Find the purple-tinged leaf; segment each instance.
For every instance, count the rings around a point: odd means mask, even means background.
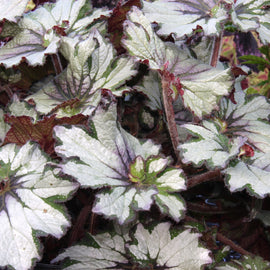
[[[61,126],[55,127],[55,134],[59,141],[59,145],[55,148],[57,153],[68,159],[61,167],[65,173],[73,176],[82,186],[96,188],[109,187],[110,190],[101,190],[96,196],[96,200],[94,204],[93,212],[104,215],[109,218],[116,218],[121,224],[126,223],[134,219],[137,210],[149,210],[155,199],[159,200],[159,205],[162,212],[169,215],[177,221],[181,220],[185,207],[183,200],[179,197],[176,204],[172,204],[169,198],[171,193],[185,189],[185,182],[182,170],[180,169],[169,168],[170,159],[158,156],[160,147],[154,144],[150,140],[142,142],[122,129],[116,119],[116,105],[112,104],[107,110],[99,106],[91,120],[90,124],[94,127],[95,132],[92,136],[82,129],[77,127],[68,128]],[[168,200],[155,197],[160,193],[169,199]]]
[[[202,27],[205,34],[208,35],[219,35],[222,30],[222,24],[228,17],[226,8],[222,2],[217,0],[188,0],[190,1],[182,0],[156,0],[152,2],[143,0],[143,11],[151,22],[155,22],[159,24],[160,28],[157,34],[164,35],[169,35],[173,32],[175,34],[177,39],[181,39],[186,35],[191,34],[192,32],[198,25]]]
[[[92,19],[77,27],[76,24],[80,11],[85,4],[86,0],[59,0],[55,3],[47,3],[33,11],[25,14],[18,24],[21,31],[13,37],[13,39],[0,49],[0,63],[4,64],[7,67],[11,67],[19,64],[22,60],[26,60],[31,65],[35,66],[44,64],[46,55],[57,53],[63,36],[70,36],[74,37],[76,31],[77,31],[81,28],[88,26],[97,16],[85,16]],[[104,14],[108,14],[108,12],[104,10]],[[100,17],[103,14],[99,14]],[[72,28],[76,26],[76,29]]]

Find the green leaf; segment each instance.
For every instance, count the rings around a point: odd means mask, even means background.
[[[269,65],[270,65],[270,62],[261,57],[256,56],[252,55],[247,55],[243,56],[240,56],[239,59],[246,61],[241,64],[250,64],[261,65],[263,67],[262,70],[264,70],[264,68]]]
[[[270,61],[270,51],[269,46],[266,45],[261,47],[260,46],[259,50],[261,53],[265,55],[268,60]]]
[[[65,233],[66,229],[70,224],[66,213],[63,207],[61,207],[54,202],[57,198],[62,201],[67,200],[70,195],[75,191],[78,185],[63,179],[59,178],[60,169],[56,168],[45,169],[48,160],[35,144],[28,143],[20,148],[13,144],[8,144],[0,148],[0,154],[1,166],[0,171],[1,179],[0,202],[0,239],[1,243],[0,252],[0,267],[10,266],[16,269],[26,270],[31,268],[34,262],[41,259],[41,245],[37,239],[37,235],[41,235],[45,236],[50,234],[59,239]]]

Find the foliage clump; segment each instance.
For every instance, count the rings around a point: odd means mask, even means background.
[[[269,217],[270,171],[270,133],[269,70],[270,14],[269,1],[240,0],[206,1],[133,0],[105,6],[84,0],[30,1],[12,0],[0,7],[1,18],[0,80],[0,269],[37,269],[44,264],[59,269],[208,269],[270,269]],[[247,49],[244,45],[244,38],[249,38],[254,46]],[[258,76],[254,85],[254,76]]]

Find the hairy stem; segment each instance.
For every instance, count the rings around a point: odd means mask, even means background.
[[[178,160],[178,164],[180,162],[179,157],[179,152],[177,148],[179,144],[179,138],[176,124],[175,120],[175,116],[173,108],[172,99],[171,95],[170,82],[164,77],[166,76],[162,76],[162,89],[163,103],[166,117],[167,125],[172,144],[174,152],[175,155]]]
[[[222,35],[221,33],[220,36],[215,37],[214,46],[211,58],[210,65],[214,67],[218,66],[217,65],[217,64],[219,57],[221,47]]]

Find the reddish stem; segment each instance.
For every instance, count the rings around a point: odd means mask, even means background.
[[[187,180],[187,187],[188,189],[193,187],[199,184],[210,181],[223,181],[223,179],[220,170],[216,170],[212,171],[209,171],[205,173],[198,175],[192,177]]]
[[[162,76],[162,90],[163,102],[167,123],[167,125],[172,144],[175,155],[178,160],[178,164],[179,162],[179,152],[177,148],[179,144],[179,137],[175,120],[175,116],[173,108],[171,93],[170,86],[170,82],[164,77],[166,76]]]
[[[249,252],[244,249],[240,246],[236,244],[231,240],[222,234],[218,232],[217,231],[216,238],[216,239],[226,245],[230,246],[231,248],[232,249],[238,253],[243,255],[252,256],[252,253]]]
[[[52,62],[54,67],[54,69],[57,75],[61,73],[63,70],[62,63],[61,65],[61,60],[57,52],[56,54],[52,54],[51,57]]]
[[[219,57],[220,51],[221,46],[222,34],[219,36],[215,37],[214,46],[211,58],[210,65],[214,67],[216,67]]]

